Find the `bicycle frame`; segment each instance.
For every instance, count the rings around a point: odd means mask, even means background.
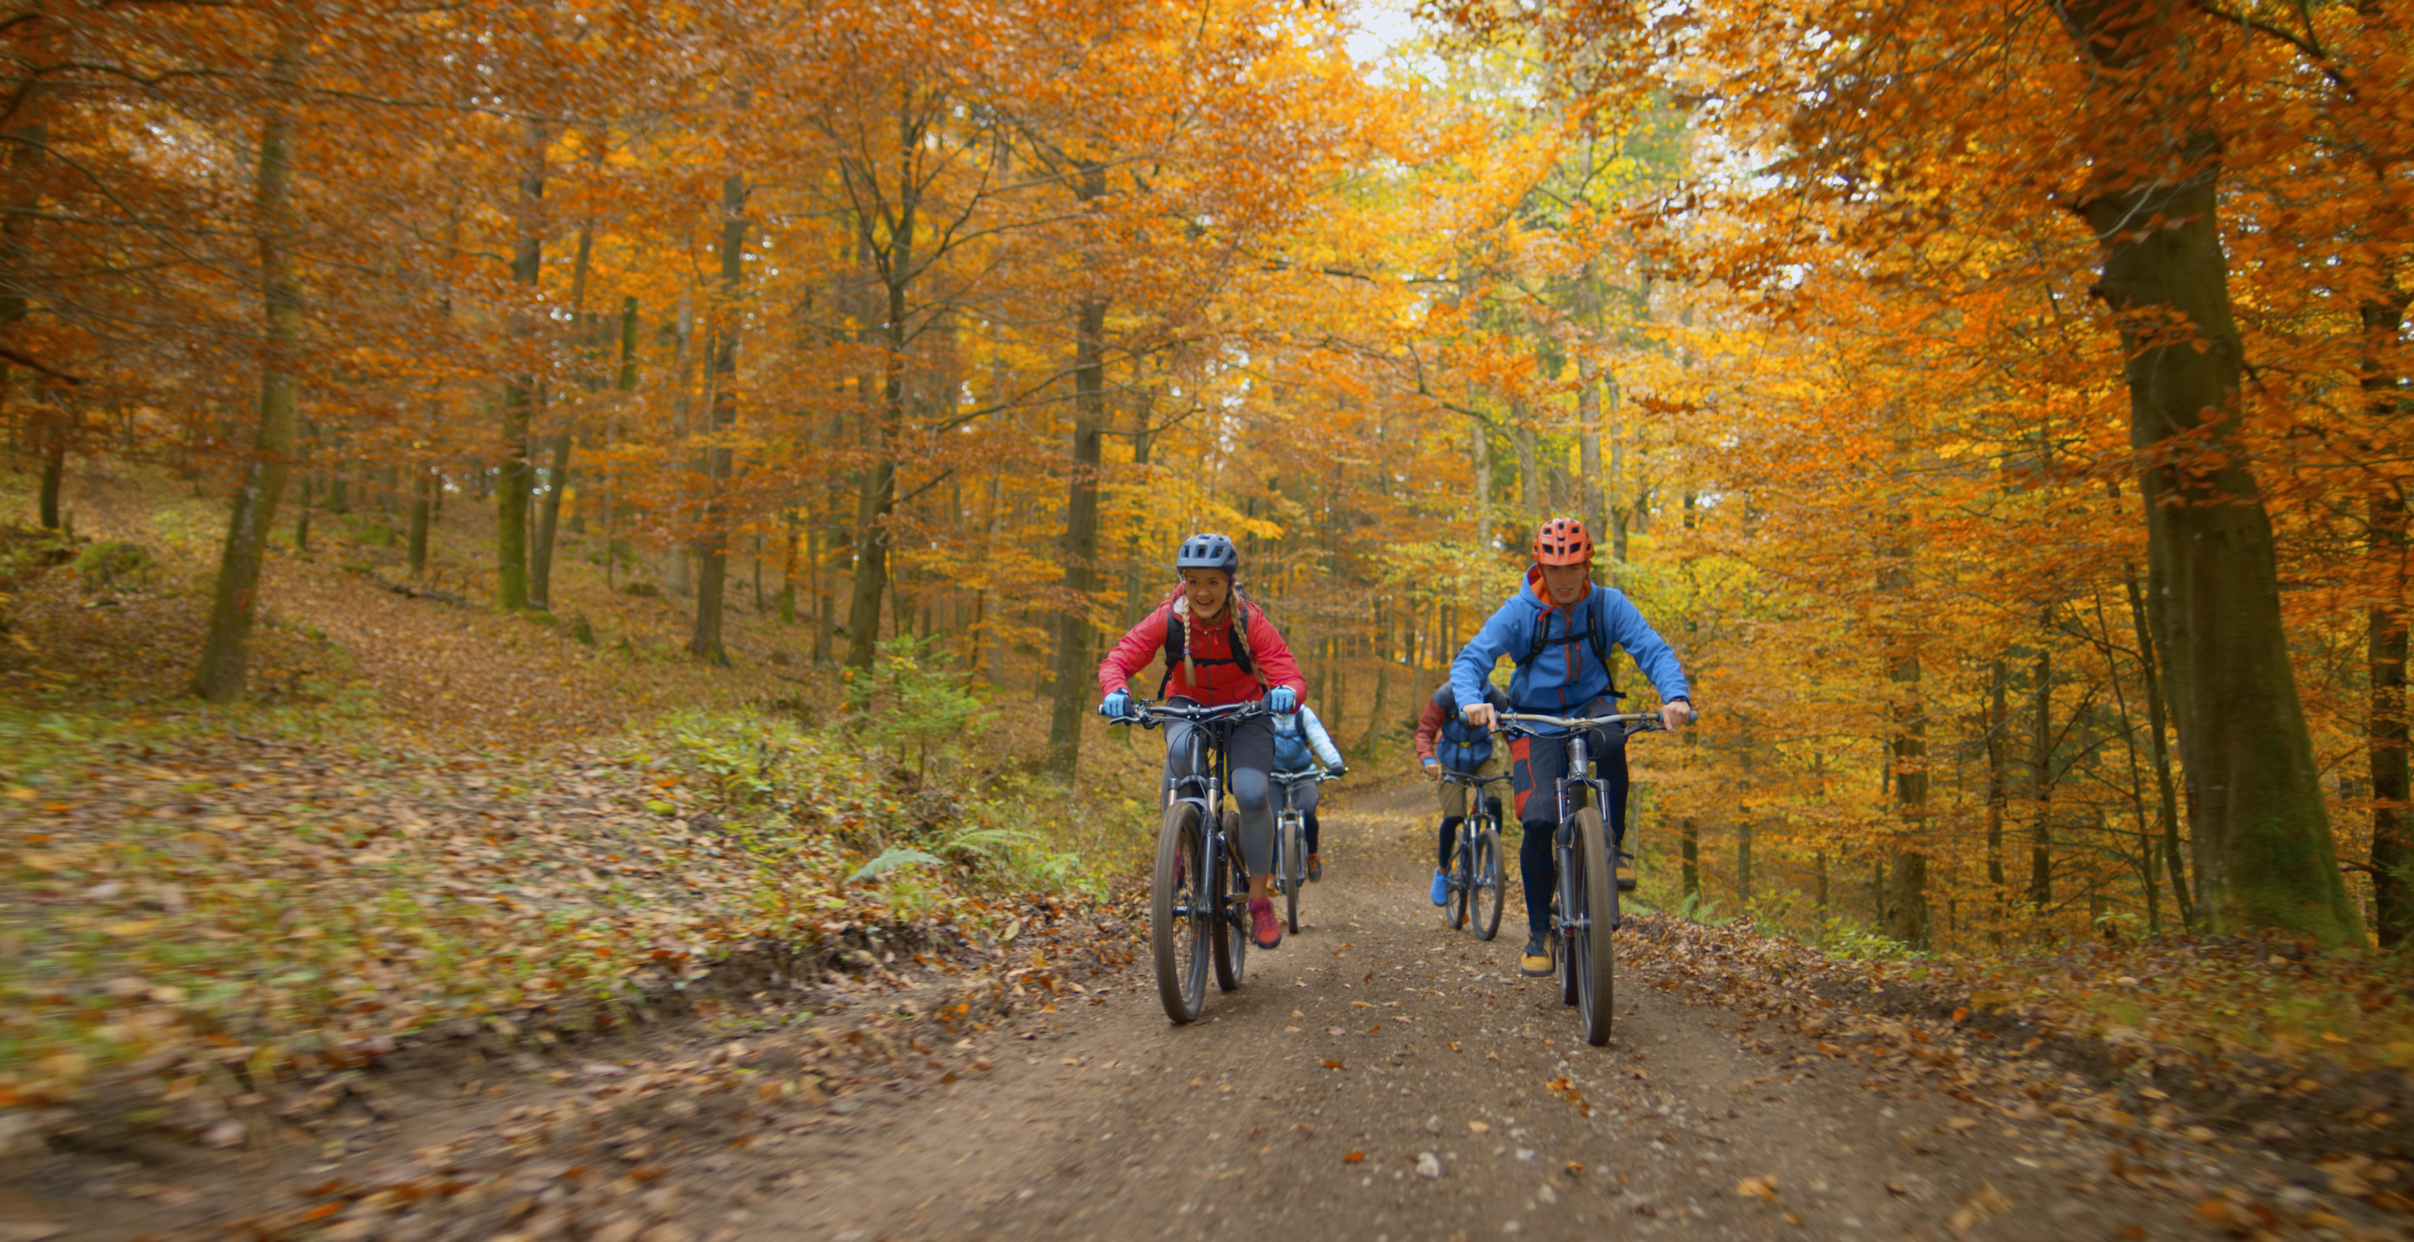
[[[1510,727],[1502,731],[1533,738],[1568,741],[1567,764],[1555,784],[1556,816],[1554,834],[1554,851],[1558,881],[1559,912],[1579,909],[1572,885],[1578,883],[1572,866],[1574,813],[1587,804],[1582,800],[1588,793],[1601,812],[1605,838],[1622,837],[1623,832],[1612,832],[1607,779],[1593,775],[1590,748],[1592,733],[1611,726],[1623,726],[1623,736],[1662,727],[1657,713],[1622,713],[1593,717],[1566,717],[1502,712],[1497,719]],[[1588,908],[1583,916],[1553,915],[1554,928],[1578,932],[1590,928],[1592,913]],[[1613,887],[1610,926],[1616,929],[1621,920]],[[1612,852],[1622,848],[1623,840],[1605,839],[1602,846]],[[1564,734],[1543,734],[1537,726],[1564,728]]]
[[[1442,783],[1459,786],[1468,790],[1469,806],[1457,830],[1457,847],[1464,848],[1471,842],[1475,830],[1473,825],[1482,815],[1486,790],[1491,785],[1511,782],[1512,776],[1507,773],[1486,777],[1444,770],[1439,779]],[[1452,883],[1456,885],[1457,881],[1454,877]]]
[[[1206,848],[1205,863],[1211,869],[1229,853],[1238,862],[1237,872],[1246,878],[1246,858],[1231,850],[1223,832],[1220,812],[1229,774],[1228,740],[1231,729],[1244,721],[1266,713],[1262,700],[1208,707],[1185,707],[1163,702],[1151,703],[1134,702],[1134,722],[1151,729],[1175,722],[1195,724],[1187,739],[1191,749],[1182,767],[1190,774],[1173,778],[1164,806],[1186,801],[1199,807]],[[1200,748],[1211,750],[1213,763],[1205,762]]]

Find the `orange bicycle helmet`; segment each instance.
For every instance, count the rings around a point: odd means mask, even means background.
[[[1560,517],[1544,522],[1533,540],[1533,556],[1540,565],[1550,566],[1588,564],[1592,557],[1593,546],[1585,527],[1576,518]]]

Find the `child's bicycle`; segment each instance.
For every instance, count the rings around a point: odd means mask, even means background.
[[[1243,985],[1248,943],[1248,875],[1236,846],[1237,819],[1221,807],[1227,780],[1227,744],[1232,728],[1267,711],[1262,700],[1208,707],[1168,702],[1133,702],[1131,715],[1111,723],[1134,723],[1153,728],[1171,721],[1191,722],[1189,759],[1165,803],[1152,879],[1151,943],[1161,1002],[1170,1019],[1181,1025],[1195,1020],[1203,1009],[1207,969],[1211,959],[1219,988],[1229,992]]]
[[[1563,1003],[1578,1005],[1586,1042],[1597,1047],[1610,1040],[1614,1006],[1614,963],[1611,933],[1619,921],[1614,853],[1618,843],[1609,842],[1600,809],[1608,799],[1607,780],[1591,776],[1590,741],[1594,731],[1618,728],[1621,736],[1664,728],[1657,713],[1631,713],[1586,717],[1567,717],[1500,712],[1501,733],[1567,743],[1568,753],[1564,773],[1556,783],[1557,826],[1553,843],[1558,875],[1552,918],[1553,935],[1561,942],[1557,960]]]
[[[1304,818],[1290,794],[1291,788],[1298,783],[1318,783],[1339,778],[1337,774],[1320,770],[1272,773],[1271,779],[1283,798],[1284,809],[1278,820],[1271,885],[1284,899],[1286,933],[1299,933],[1298,901],[1307,881]]]
[[[1452,929],[1470,928],[1478,940],[1489,941],[1496,935],[1502,913],[1505,887],[1499,799],[1484,792],[1489,785],[1510,781],[1508,773],[1487,778],[1445,771],[1440,779],[1444,782],[1469,789],[1469,809],[1459,824],[1450,872],[1446,914]]]

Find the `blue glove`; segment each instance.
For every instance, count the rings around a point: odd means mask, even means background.
[[[1111,719],[1129,719],[1131,712],[1131,697],[1127,688],[1119,688],[1106,695],[1098,710],[1100,714]]]
[[[1287,686],[1275,686],[1267,693],[1267,705],[1274,714],[1287,715],[1294,711],[1297,705],[1297,696],[1295,691]]]

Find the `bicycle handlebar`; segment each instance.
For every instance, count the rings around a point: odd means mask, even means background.
[[[1658,712],[1617,713],[1590,717],[1571,717],[1509,712],[1495,714],[1496,733],[1538,735],[1538,726],[1558,728],[1571,731],[1600,729],[1615,725],[1629,726],[1623,731],[1628,735],[1650,731],[1664,731],[1666,727]],[[1698,719],[1699,712],[1692,712],[1693,718]]]
[[[1202,723],[1243,720],[1255,715],[1270,715],[1263,699],[1211,706],[1174,704],[1170,700],[1148,701],[1134,700],[1131,705],[1132,714],[1124,717],[1109,717],[1110,724],[1135,724],[1153,729],[1166,720]]]
[[[1319,771],[1277,772],[1270,774],[1272,780],[1287,784],[1296,783],[1312,779],[1319,783],[1340,779],[1339,775],[1329,770],[1317,770]]]

